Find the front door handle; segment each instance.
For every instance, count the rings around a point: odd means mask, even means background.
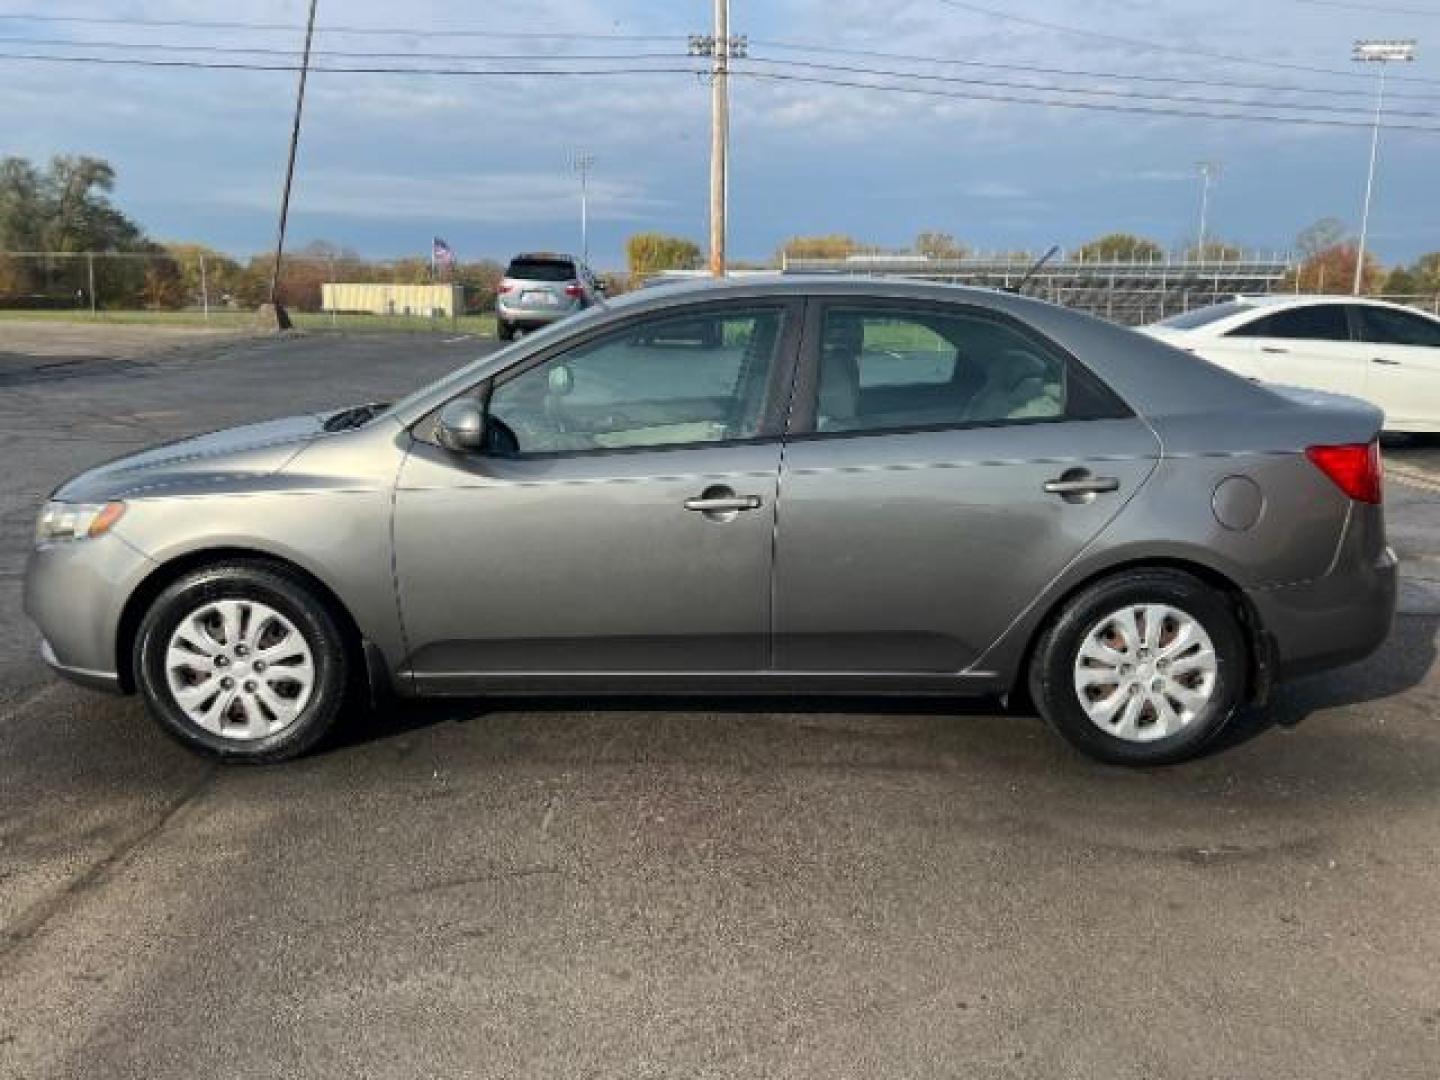
[[[1401,366],[1401,362],[1397,360],[1386,357],[1375,357],[1371,359],[1373,363],[1386,366]]]
[[[1290,351],[1289,348],[1277,346],[1262,346],[1261,351],[1268,354],[1283,355],[1288,355]]]

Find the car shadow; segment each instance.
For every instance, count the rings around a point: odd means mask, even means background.
[[[327,745],[328,752],[390,741],[437,726],[475,722],[496,714],[518,712],[546,714],[705,713],[736,716],[773,713],[827,718],[906,717],[1002,718],[1038,726],[1041,722],[1032,707],[1018,704],[1008,708],[993,697],[971,698],[932,696],[794,695],[617,694],[599,696],[578,693],[565,695],[472,697],[420,700],[395,698],[358,710]],[[1330,672],[1281,684],[1266,706],[1244,708],[1200,756],[1218,755],[1279,728],[1297,728],[1312,715],[1332,709],[1366,705],[1403,694],[1423,682],[1436,662],[1440,615],[1401,614],[1384,646],[1367,660]]]
[[[1440,615],[1398,614],[1392,632],[1380,649],[1368,659],[1336,670],[1287,682],[1276,688],[1267,706],[1246,708],[1206,750],[1207,754],[1219,753],[1277,728],[1297,728],[1313,715],[1332,709],[1366,705],[1403,694],[1422,683],[1434,666],[1437,655],[1436,639],[1440,629]]]

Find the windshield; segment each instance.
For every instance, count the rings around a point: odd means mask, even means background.
[[[1181,330],[1195,329],[1252,309],[1252,305],[1241,301],[1231,301],[1175,315],[1156,323],[1158,327]]]

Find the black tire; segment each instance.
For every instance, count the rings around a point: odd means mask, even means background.
[[[333,728],[349,698],[351,665],[344,635],[329,608],[301,578],[279,566],[258,561],[232,561],[199,569],[179,577],[154,600],[138,628],[132,659],[137,688],[162,729],[192,750],[230,762],[269,763],[295,758],[314,747]],[[248,600],[263,603],[290,620],[309,648],[315,672],[309,701],[290,724],[268,735],[244,742],[209,731],[190,718],[177,701],[164,668],[170,639],[182,620],[205,604],[223,600]]]
[[[1247,676],[1248,658],[1242,629],[1230,599],[1191,575],[1167,569],[1142,569],[1122,572],[1091,585],[1069,601],[1045,629],[1036,645],[1028,676],[1029,693],[1040,714],[1075,748],[1101,762],[1132,766],[1170,765],[1193,757],[1227,725],[1243,699]],[[1178,733],[1146,742],[1126,740],[1100,728],[1087,714],[1075,686],[1075,665],[1086,634],[1108,616],[1130,605],[1161,604],[1177,609],[1197,621],[1210,638],[1215,650],[1217,672],[1209,700]]]
[[[515,329],[514,325],[501,319],[497,319],[497,336],[498,340],[507,342],[513,340],[515,335]]]

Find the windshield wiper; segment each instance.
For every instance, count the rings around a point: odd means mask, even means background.
[[[390,402],[379,402],[348,408],[332,416],[324,422],[323,429],[327,432],[336,432],[359,427],[367,423],[389,407]]]

